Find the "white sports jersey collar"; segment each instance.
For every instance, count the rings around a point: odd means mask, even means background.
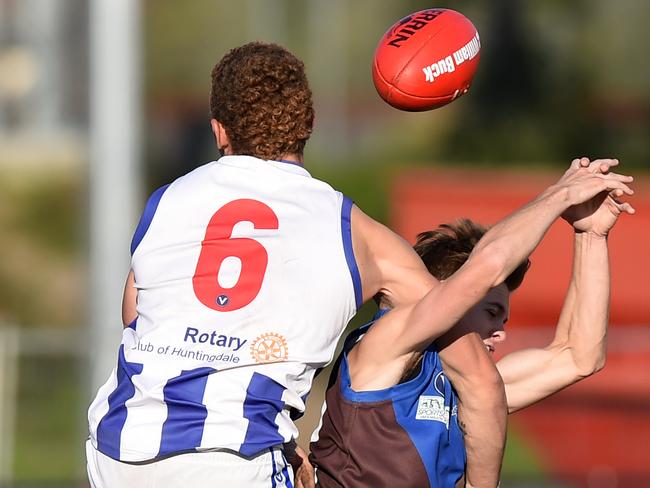
[[[310,174],[301,164],[283,160],[285,161],[264,160],[250,156],[242,155],[230,155],[221,157],[217,162],[220,164],[224,164],[232,166],[249,167],[253,167],[260,164],[270,165],[280,170],[299,175],[305,176],[311,178]]]

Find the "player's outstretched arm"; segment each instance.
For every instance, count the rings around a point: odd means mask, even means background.
[[[497,365],[505,384],[509,411],[513,412],[526,407],[600,370],[605,362],[609,304],[610,276],[607,241],[608,233],[622,213],[634,214],[634,210],[629,204],[616,201],[617,196],[604,193],[583,204],[570,208],[563,216],[575,229],[574,244],[573,272],[553,342],[545,348],[518,351],[504,357]]]
[[[605,239],[577,233],[574,240],[573,273],[553,342],[544,348],[533,348],[514,352],[501,359],[497,365],[505,384],[509,413],[526,407],[598,371],[604,364],[609,296],[609,273],[607,244]]]
[[[396,357],[424,350],[430,342],[446,332],[493,287],[503,282],[509,275],[536,247],[552,223],[570,207],[587,201],[604,191],[613,191],[628,195],[633,193],[626,183],[632,181],[631,177],[611,173],[603,174],[595,169],[602,165],[614,165],[612,160],[602,160],[589,164],[588,159],[574,160],[571,166],[555,185],[550,186],[535,199],[493,226],[477,244],[466,263],[448,279],[434,287],[408,311],[408,319],[401,321],[401,327],[374,326],[364,337],[364,347],[355,347],[379,361],[386,360],[381,344],[392,343],[391,351]],[[372,351],[382,351],[381,355]],[[459,331],[458,338],[464,332]]]
[[[506,438],[507,424],[506,399],[502,380],[498,374],[490,375],[483,373],[481,378],[472,371],[488,371],[490,366],[494,367],[494,362],[489,356],[479,335],[473,332],[462,336],[440,351],[439,355],[446,375],[456,389],[458,400],[458,421],[463,433],[467,461],[466,468],[466,486],[481,487],[495,487],[499,479]],[[468,359],[472,364],[470,368],[467,363]]]

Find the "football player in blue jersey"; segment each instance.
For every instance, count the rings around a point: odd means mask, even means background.
[[[374,322],[351,333],[330,380],[321,427],[312,440],[311,455],[321,487],[444,487],[463,486],[465,451],[462,423],[459,419],[455,391],[446,379],[437,354],[467,334],[479,337],[490,354],[507,338],[504,326],[510,314],[509,294],[521,284],[529,264],[527,257],[532,250],[531,241],[516,237],[518,230],[528,234],[538,232],[547,225],[535,217],[535,205],[544,200],[549,208],[554,205],[556,186],[546,191],[533,203],[494,226],[490,231],[466,219],[419,235],[415,248],[430,272],[439,280],[467,282],[475,257],[494,243],[489,236],[494,229],[507,224],[512,228],[510,253],[518,260],[491,287],[480,301],[459,317],[455,327],[441,336],[427,334],[424,317],[420,323],[409,322],[397,308],[386,314],[391,305],[380,298],[380,310]],[[622,191],[601,192],[584,203],[571,206],[566,202],[553,212],[571,224],[574,231],[574,253],[572,278],[552,342],[545,347],[521,350],[507,355],[495,364],[504,381],[509,413],[526,407],[600,370],[604,366],[610,289],[607,237],[621,213],[635,213],[629,203],[619,201]],[[598,176],[619,163],[615,160],[597,161],[586,167],[577,159],[558,184],[562,187],[579,174]],[[435,313],[448,313],[442,304]]]

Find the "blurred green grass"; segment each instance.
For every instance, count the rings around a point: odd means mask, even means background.
[[[543,469],[532,448],[516,430],[509,428],[506,448],[504,456],[504,461],[502,471],[502,478],[507,482],[508,480],[523,479],[530,481],[538,481],[545,480]]]
[[[15,430],[15,442],[14,475],[16,482],[70,482],[69,486],[75,486],[84,474],[83,450],[86,433],[84,409],[87,396],[83,387],[81,360],[73,357],[27,356],[19,360],[19,377],[17,419]]]
[[[78,173],[63,172],[29,177],[2,171],[0,175],[0,255],[0,289],[4,290],[0,295],[0,321],[26,326],[49,326],[68,327],[77,323],[85,292],[82,288],[85,280],[83,244],[85,240],[86,217],[83,202],[84,184]]]

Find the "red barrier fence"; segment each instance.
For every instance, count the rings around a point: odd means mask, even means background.
[[[576,486],[600,486],[607,487],[650,486],[650,179],[636,179],[633,202],[638,214],[622,217],[609,238],[612,269],[612,302],[607,365],[602,372],[512,417],[512,423],[525,437],[536,452],[548,473]],[[527,172],[412,170],[399,175],[392,187],[390,226],[412,243],[418,233],[464,216],[485,224],[492,224],[532,198],[559,177],[559,172]],[[545,345],[550,341],[567,288],[571,270],[572,232],[565,222],[556,222],[531,258],[532,266],[521,288],[513,294],[506,347],[503,352],[524,347]]]

